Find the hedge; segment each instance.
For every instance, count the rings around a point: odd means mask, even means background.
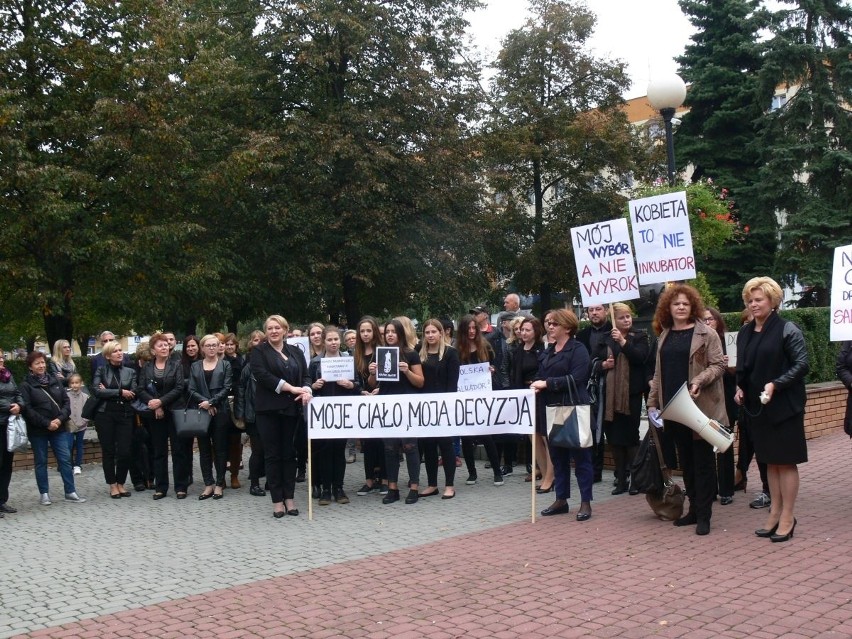
[[[92,358],[86,357],[75,357],[74,360],[78,371],[83,378],[85,385],[90,385],[94,373],[91,369],[91,364]],[[16,382],[19,383],[25,378],[28,371],[26,364],[24,360],[7,360],[6,365],[12,373]]]

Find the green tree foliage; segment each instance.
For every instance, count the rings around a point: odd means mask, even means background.
[[[697,30],[678,61],[681,75],[690,86],[684,105],[689,108],[676,132],[675,139],[676,156],[681,165],[693,164],[692,181],[699,182],[709,178],[729,192],[730,201],[737,201],[739,220],[750,232],[738,241],[715,246],[712,257],[701,267],[711,287],[719,297],[723,308],[734,309],[741,305],[739,293],[743,278],[772,272],[776,249],[777,222],[773,212],[754,205],[753,187],[757,181],[760,162],[756,154],[744,152],[758,132],[766,106],[759,98],[759,71],[763,64],[765,48],[760,42],[759,33],[768,23],[768,15],[757,0],[723,0],[717,3],[698,0],[679,0],[680,7]]]
[[[852,98],[852,6],[843,0],[801,1],[786,0],[783,4],[789,7],[774,14],[771,28],[773,36],[768,43],[765,63],[761,71],[762,95],[766,109],[779,84],[788,90],[788,102],[766,115],[764,127],[754,146],[762,163],[756,192],[766,210],[780,211],[782,222],[780,251],[776,272],[791,283],[796,279],[802,284],[814,287],[819,305],[828,304],[833,248],[852,243],[852,119],[850,112]]]
[[[635,150],[630,130],[621,108],[621,94],[628,86],[623,64],[593,57],[585,48],[595,26],[595,16],[583,4],[570,0],[531,0],[529,18],[522,28],[511,31],[503,42],[495,67],[485,132],[488,183],[494,195],[489,202],[495,214],[508,220],[505,236],[512,243],[517,259],[504,266],[504,274],[513,276],[518,290],[540,292],[543,308],[550,308],[552,292],[577,290],[569,227],[617,217],[625,202],[619,192],[634,165]]]

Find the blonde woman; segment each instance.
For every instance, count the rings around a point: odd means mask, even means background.
[[[69,377],[76,372],[76,365],[72,358],[72,348],[70,344],[67,340],[62,339],[55,342],[53,350],[53,355],[49,365],[49,373],[57,378],[63,386],[67,388]]]
[[[307,333],[309,340],[309,347],[310,351],[308,360],[310,360],[317,356],[322,357],[324,352],[324,346],[323,337],[325,326],[319,322],[313,322],[308,326]]]

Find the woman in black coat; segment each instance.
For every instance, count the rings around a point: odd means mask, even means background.
[[[804,415],[806,399],[805,379],[809,369],[807,350],[801,330],[794,324],[780,318],[777,313],[782,295],[780,286],[767,276],[748,280],[743,290],[743,299],[754,318],[739,331],[737,343],[737,389],[734,400],[744,408],[758,461],[766,463],[770,492],[772,499],[769,514],[764,527],[755,531],[756,536],[770,538],[774,542],[785,542],[792,538],[796,523],[793,511],[799,488],[798,464],[807,462],[807,449],[804,428]]]
[[[105,363],[97,368],[93,378],[93,391],[96,397],[102,400],[95,417],[95,424],[102,451],[102,465],[105,481],[110,487],[110,497],[114,499],[132,496],[124,487],[129,470],[131,459],[132,441],[135,416],[131,403],[135,397],[135,390],[137,386],[137,377],[134,369],[124,366],[124,354],[118,341],[111,341],[104,345],[102,352]]]
[[[264,447],[267,480],[273,504],[273,517],[280,518],[287,514],[295,516],[299,514],[294,501],[296,466],[296,454],[294,440],[302,408],[312,397],[311,382],[303,354],[299,348],[285,342],[289,324],[281,315],[270,315],[264,325],[267,341],[260,344],[253,350],[249,364],[255,379],[255,406],[257,425]]]
[[[843,342],[843,344],[837,358],[836,369],[837,375],[849,392],[847,399],[846,409],[844,423],[844,431],[852,438],[852,341]]]
[[[56,377],[47,373],[47,363],[43,353],[35,351],[29,354],[26,361],[30,372],[20,387],[28,435],[33,451],[35,476],[41,499],[40,503],[46,506],[51,505],[47,467],[48,456],[47,451],[49,444],[54,453],[64,485],[65,501],[79,503],[87,501],[77,495],[72,469],[70,451],[70,440],[64,424],[70,418],[70,401],[62,384]]]
[[[220,341],[215,335],[205,335],[200,342],[203,359],[192,364],[190,369],[189,384],[189,406],[208,411],[211,417],[207,435],[198,438],[200,466],[206,489],[199,495],[199,500],[214,499],[221,499],[224,493],[226,461],[228,450],[228,430],[231,423],[227,398],[232,386],[232,375],[230,363],[218,356]],[[215,466],[215,480],[212,472]]]
[[[21,393],[9,369],[5,367],[5,353],[0,348],[0,433],[3,437],[0,443],[0,517],[7,513],[15,513],[17,510],[7,505],[14,458],[14,452],[7,451],[6,439],[8,424],[10,417],[21,413],[23,405]]]
[[[149,422],[153,447],[153,467],[155,482],[154,501],[165,497],[169,488],[168,465],[168,451],[170,446],[176,495],[178,499],[185,499],[187,492],[187,485],[189,474],[189,461],[186,455],[186,448],[177,436],[171,411],[183,396],[184,380],[182,367],[179,360],[170,357],[168,340],[163,333],[156,333],[149,339],[149,347],[154,358],[146,362],[141,369],[136,393],[142,403],[146,405],[150,411]]]

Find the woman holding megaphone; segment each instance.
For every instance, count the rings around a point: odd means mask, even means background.
[[[703,322],[704,305],[697,290],[685,284],[677,284],[664,290],[659,300],[652,326],[659,335],[655,373],[647,403],[649,415],[653,415],[677,394],[678,390],[686,383],[690,397],[705,416],[727,426],[728,420],[725,408],[722,377],[726,367],[720,337]],[[673,436],[678,452],[679,464],[683,472],[685,491],[689,499],[689,508],[684,516],[674,521],[675,526],[695,525],[696,535],[709,534],[713,500],[716,494],[716,462],[713,446],[688,427],[671,419],[664,419],[665,429]]]

